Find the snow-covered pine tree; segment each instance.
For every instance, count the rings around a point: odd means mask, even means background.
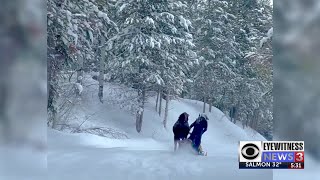
[[[249,125],[265,135],[267,127],[271,127],[270,122],[270,112],[272,112],[271,106],[272,106],[269,92],[272,91],[272,63],[270,59],[272,55],[268,54],[268,58],[258,58],[262,56],[261,46],[261,42],[267,41],[269,36],[272,32],[272,28],[270,31],[270,26],[272,26],[272,7],[267,3],[263,1],[257,1],[253,0],[249,1],[231,1],[232,9],[240,20],[238,22],[237,27],[238,31],[235,32],[236,36],[236,40],[240,45],[240,47],[246,48],[241,50],[244,54],[237,62],[237,73],[242,76],[245,83],[241,83],[243,88],[248,90],[244,91],[239,88],[236,94],[236,99],[238,99],[241,109],[245,111],[243,116],[240,115],[239,119],[245,124]],[[262,128],[261,124],[266,124],[263,122],[268,122],[270,123]],[[265,52],[269,51],[270,46],[265,48]],[[269,35],[266,37],[267,31]],[[270,132],[273,130],[269,128]],[[250,96],[247,96],[248,92]],[[269,133],[268,137],[270,137]]]
[[[221,1],[201,1],[200,5],[198,6],[199,16],[195,21],[197,29],[195,33],[196,35],[196,43],[201,64],[198,68],[198,72],[195,78],[195,85],[194,89],[200,93],[200,99],[218,99],[216,95],[220,94],[230,79],[230,77],[235,77],[234,73],[235,57],[238,57],[240,54],[232,32],[233,24],[236,20],[234,16],[226,11],[228,8],[228,3]]]
[[[253,53],[249,56],[245,57],[249,59],[256,74],[256,78],[259,82],[260,87],[262,87],[260,96],[254,98],[259,99],[259,106],[258,110],[259,112],[258,117],[260,120],[257,126],[256,130],[262,134],[269,139],[272,139],[273,119],[273,98],[272,94],[273,88],[273,77],[272,54],[272,46],[269,45],[272,43],[272,28],[270,28],[266,34],[264,38],[261,39],[263,45],[257,52]]]
[[[270,102],[269,93],[263,96],[270,87],[270,83],[263,79],[271,76],[268,66],[256,66],[257,64],[248,60],[248,55],[253,54],[259,51],[261,39],[266,40],[265,33],[270,29],[272,17],[272,8],[267,4],[260,1],[243,1],[227,0],[225,1],[199,1],[197,8],[197,13],[198,17],[192,20],[196,28],[195,33],[195,40],[198,51],[196,52],[200,57],[200,66],[192,69],[193,74],[196,74],[193,85],[192,92],[196,99],[202,100],[204,95],[209,97],[206,99],[215,99],[214,105],[225,112],[234,105],[239,109],[237,119],[246,124],[255,117],[260,118],[259,122],[271,121],[265,117],[270,117],[270,111],[263,108]],[[262,99],[261,96],[269,99]],[[206,67],[210,71],[205,71]],[[266,63],[257,63],[261,65]],[[206,76],[201,75],[202,72]],[[256,125],[258,121],[254,121]]]
[[[87,0],[79,1],[75,0],[59,1],[48,0],[47,5],[47,21],[48,43],[48,78],[49,88],[48,92],[49,96],[48,111],[52,112],[49,119],[50,123],[54,123],[59,120],[56,118],[58,105],[57,99],[60,93],[61,95],[61,89],[59,83],[61,80],[60,76],[64,74],[70,70],[75,71],[79,67],[78,56],[80,58],[85,68],[88,62],[94,61],[97,53],[93,50],[98,48],[98,40],[101,31],[108,33],[117,30],[115,24],[104,11],[99,8],[96,2]]]
[[[192,42],[192,35],[188,32],[192,23],[181,15],[177,9],[184,7],[183,3],[179,1],[161,0],[157,1],[149,0],[135,0],[127,1],[121,0],[117,2],[120,32],[114,40],[115,58],[111,64],[121,82],[137,89],[139,97],[139,105],[137,113],[142,115],[137,117],[137,123],[141,124],[144,107],[142,103],[146,100],[144,95],[146,91],[156,90],[156,86],[160,86],[163,92],[170,92],[173,94],[180,94],[184,83],[187,79],[185,74],[189,67],[192,66],[192,60],[195,56],[194,52],[189,49],[195,45]],[[141,132],[141,125],[139,125],[136,131]]]

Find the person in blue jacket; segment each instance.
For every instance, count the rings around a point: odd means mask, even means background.
[[[189,133],[190,129],[188,121],[188,117],[189,115],[185,112],[184,111],[179,117],[177,121],[174,125],[173,127],[174,139],[174,151],[178,150],[177,149],[178,143],[179,145],[180,146],[183,141],[186,140]]]
[[[193,128],[192,132],[188,139],[192,141],[192,146],[199,154],[202,153],[201,150],[201,148],[199,148],[201,143],[201,140],[203,133],[207,131],[208,123],[207,121],[209,120],[206,114],[200,114],[198,118],[197,118],[195,122],[194,122],[190,125],[190,129]]]

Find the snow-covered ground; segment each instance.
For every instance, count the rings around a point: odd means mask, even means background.
[[[141,180],[158,179],[172,179],[176,180],[183,179],[212,179],[216,178],[221,179],[249,179],[247,178],[272,179],[272,170],[239,170],[237,149],[239,140],[265,140],[262,136],[249,128],[244,130],[238,126],[231,123],[223,113],[214,107],[211,113],[208,113],[209,121],[208,131],[203,135],[203,147],[208,153],[208,157],[202,157],[193,155],[187,152],[182,152],[178,154],[173,153],[173,140],[172,127],[180,114],[186,111],[189,115],[190,124],[194,121],[202,110],[202,102],[184,99],[179,99],[171,101],[169,106],[168,129],[164,129],[162,124],[163,116],[160,117],[155,110],[155,97],[150,98],[146,105],[142,130],[140,134],[135,131],[135,121],[134,116],[127,111],[119,108],[111,103],[114,95],[113,89],[118,87],[107,83],[105,87],[105,101],[103,104],[96,100],[97,88],[83,88],[82,100],[86,100],[76,112],[77,116],[80,120],[85,118],[85,114],[91,114],[90,119],[83,124],[82,127],[91,127],[95,126],[112,128],[127,135],[129,139],[111,139],[89,134],[82,133],[74,134],[52,130],[48,130],[48,142],[49,148],[48,159],[49,179],[76,179],[80,180],[97,179],[137,179]],[[86,78],[85,82],[88,84],[95,84],[95,81]]]
[[[319,163],[306,159],[306,170],[239,170],[237,149],[239,140],[265,140],[260,134],[249,128],[244,129],[230,122],[226,116],[218,109],[212,107],[212,112],[208,113],[209,121],[208,131],[204,134],[202,143],[204,150],[208,151],[208,157],[196,156],[188,152],[182,152],[178,154],[173,152],[173,141],[172,126],[182,112],[186,112],[190,115],[189,120],[191,124],[202,110],[202,103],[194,100],[180,99],[171,101],[169,106],[168,129],[163,129],[162,118],[155,111],[155,97],[150,98],[146,106],[141,134],[135,131],[135,120],[133,115],[113,104],[111,90],[118,87],[107,83],[105,87],[105,103],[100,103],[97,99],[96,82],[87,78],[85,83],[91,86],[84,87],[81,98],[83,102],[75,107],[72,116],[78,118],[71,121],[77,124],[81,124],[84,118],[89,118],[82,126],[83,128],[90,127],[102,127],[111,128],[126,135],[129,139],[113,139],[85,133],[74,133],[64,132],[48,129],[48,149],[47,153],[34,152],[27,149],[21,150],[4,148],[0,148],[0,179],[12,180],[14,179],[41,180],[46,178],[52,180],[68,180],[72,179],[83,180],[93,179],[98,180],[113,179],[117,180],[128,179],[150,180],[157,179],[169,179],[178,180],[183,179],[208,180],[215,179],[224,180],[235,179],[239,180],[248,179],[268,180],[273,179],[295,179],[302,178],[311,179],[320,175],[316,169],[320,169]]]
[[[48,170],[47,167],[47,153],[43,152],[35,151],[34,149],[27,147],[8,147],[0,146],[0,179],[3,180],[43,180],[47,178],[47,174]]]
[[[209,151],[209,156],[205,157],[195,156],[189,153],[173,154],[171,142],[159,142],[150,138],[144,138],[124,140],[110,139],[106,139],[95,135],[83,134],[69,134],[50,130],[48,131],[49,145],[48,162],[49,174],[48,179],[68,179],[73,178],[81,180],[86,180],[91,178],[98,179],[198,179],[210,179],[214,177],[222,179],[229,179],[235,177],[241,177],[245,178],[254,177],[262,179],[269,179],[273,177],[271,171],[265,170],[249,172],[237,169],[237,143],[233,144],[228,144],[214,143],[214,138],[211,143],[206,143]],[[211,151],[209,147],[216,149]]]

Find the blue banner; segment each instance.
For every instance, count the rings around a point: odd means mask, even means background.
[[[293,162],[295,161],[294,157],[295,159],[295,153],[293,152],[282,152],[270,151],[268,152],[262,152],[261,161],[262,162]]]

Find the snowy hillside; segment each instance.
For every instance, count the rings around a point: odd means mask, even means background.
[[[69,116],[67,116],[61,124],[69,124],[74,127],[81,126],[82,129],[96,127],[110,128],[126,136],[130,139],[150,138],[165,143],[173,140],[172,127],[181,113],[186,112],[190,115],[189,120],[190,125],[195,120],[202,111],[203,103],[198,101],[183,99],[171,100],[169,106],[167,131],[163,128],[163,112],[161,117],[155,110],[155,106],[156,98],[152,96],[145,105],[144,115],[142,129],[141,133],[137,133],[135,129],[135,117],[131,110],[134,106],[135,93],[130,89],[126,87],[109,83],[105,83],[104,90],[104,96],[103,103],[100,103],[97,96],[98,86],[98,82],[91,78],[94,73],[90,75],[88,73],[84,78],[84,87],[80,98],[78,98],[78,103],[70,108],[72,109]],[[209,125],[208,130],[204,136],[204,147],[207,141],[216,143],[233,144],[238,143],[239,140],[266,140],[261,135],[250,128],[243,129],[240,127],[230,122],[223,112],[213,107],[212,112],[207,114],[209,118]],[[164,99],[162,103],[165,104]],[[211,142],[207,145],[210,146]],[[162,111],[164,112],[164,106]]]
[[[173,153],[173,136],[171,127],[181,113],[185,111],[190,114],[190,123],[194,120],[202,109],[202,103],[197,101],[182,99],[171,101],[169,109],[168,129],[164,130],[162,126],[162,119],[154,110],[155,98],[150,98],[145,111],[145,116],[141,135],[135,131],[134,116],[130,114],[126,108],[121,109],[112,104],[115,97],[107,96],[116,93],[111,90],[118,87],[115,85],[105,84],[105,100],[103,104],[96,100],[96,82],[89,76],[85,76],[85,83],[80,100],[85,102],[78,105],[73,109],[72,119],[67,122],[73,124],[81,124],[86,115],[91,115],[81,127],[100,127],[111,128],[126,135],[128,138],[122,139],[108,138],[86,133],[69,133],[68,130],[60,131],[48,129],[48,153],[37,153],[26,148],[18,150],[0,148],[0,179],[15,179],[40,180],[46,178],[50,180],[68,180],[72,179],[83,180],[93,179],[97,180],[114,179],[120,180],[127,179],[131,180],[168,179],[178,180],[183,179],[207,180],[216,179],[226,180],[237,178],[237,180],[252,179],[266,180],[287,178],[296,179],[303,177],[314,177],[319,175],[316,170],[320,167],[319,164],[309,159],[306,160],[306,169],[301,171],[291,170],[238,170],[238,163],[237,146],[239,140],[265,140],[261,135],[250,129],[243,129],[229,121],[222,112],[215,108],[209,114],[209,125],[208,130],[203,137],[203,148],[208,151],[208,157],[195,156],[187,152],[182,152],[178,154]],[[123,92],[118,89],[118,93]]]
[[[265,3],[258,1],[247,5],[247,1],[178,1],[126,0],[110,1],[106,4],[101,1],[69,1],[63,4],[50,0],[47,4],[48,18],[48,83],[48,126],[59,131],[49,130],[48,135],[49,154],[48,161],[50,178],[59,179],[208,179],[215,177],[219,179],[248,178],[270,179],[272,175],[271,171],[260,171],[250,172],[238,170],[237,159],[238,140],[265,140],[260,134],[271,137],[273,128],[272,65],[269,61],[262,63],[259,58],[268,60],[271,55],[270,46],[272,38],[263,41],[265,45],[260,48],[258,44],[272,26],[272,7]],[[208,151],[209,157],[199,157],[189,154],[173,154],[173,137],[172,126],[183,112],[189,113],[190,125],[202,111],[202,102],[185,99],[171,100],[171,97],[187,97],[194,99],[202,99],[208,103],[238,112],[237,120],[243,124],[256,130],[259,134],[249,128],[243,129],[237,124],[231,123],[223,113],[214,108],[209,114],[208,131],[203,135],[202,144],[203,150]],[[258,57],[242,58],[249,52],[254,52]],[[160,101],[162,105],[158,111],[156,99],[167,98]],[[252,24],[252,19],[258,20]]]
[[[155,98],[150,98],[146,105],[143,124],[142,131],[139,135],[135,129],[135,117],[125,108],[121,109],[114,105],[112,94],[117,93],[112,90],[118,87],[107,83],[104,88],[105,90],[105,100],[103,104],[96,100],[96,86],[92,86],[84,87],[81,99],[86,102],[74,108],[74,112],[78,120],[70,121],[68,123],[82,123],[81,118],[85,118],[85,114],[94,114],[80,127],[84,128],[93,127],[104,127],[113,129],[127,135],[128,139],[116,139],[108,138],[86,133],[76,133],[74,134],[48,129],[48,138],[49,152],[48,157],[49,179],[77,179],[82,180],[93,179],[194,179],[211,179],[214,177],[221,179],[230,179],[234,177],[238,177],[244,179],[251,177],[262,179],[272,179],[272,174],[270,170],[247,171],[239,170],[237,162],[238,157],[237,152],[238,140],[265,140],[261,135],[252,130],[248,129],[244,130],[230,122],[222,112],[213,107],[212,113],[208,113],[209,120],[208,130],[203,137],[203,148],[208,151],[208,157],[203,157],[195,156],[189,153],[173,154],[173,139],[172,126],[182,112],[186,112],[190,114],[190,124],[194,121],[202,109],[202,103],[197,101],[182,99],[172,100],[169,105],[168,128],[166,131],[163,127],[162,122],[163,117],[160,117],[155,110]],[[85,76],[85,84],[93,84],[98,83],[89,76]]]

